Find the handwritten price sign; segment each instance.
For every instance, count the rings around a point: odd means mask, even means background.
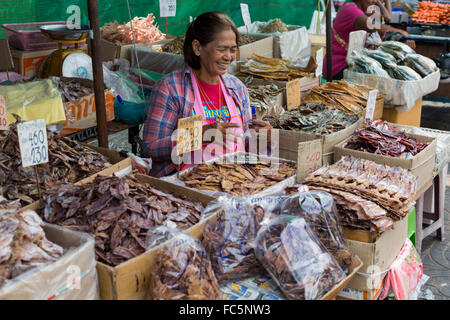
[[[177,154],[181,155],[185,153],[201,149],[202,145],[202,125],[203,119],[202,115],[192,116],[194,117],[183,118],[178,120],[177,143]]]
[[[322,144],[321,140],[313,140],[311,141],[303,142],[299,143],[298,150],[297,173],[297,182],[301,182],[310,174],[322,167]]]
[[[244,25],[247,26],[251,25],[251,20],[249,11],[248,4],[241,3],[240,5],[242,17],[244,22]]]
[[[8,130],[9,126],[8,125],[7,115],[6,102],[6,97],[0,95],[0,130]]]
[[[300,85],[300,78],[293,80],[286,83],[286,91],[287,109],[289,110],[297,107],[301,104]]]
[[[19,145],[21,153],[22,165],[24,167],[34,166],[39,164],[48,162],[48,146],[46,126],[44,119],[35,120],[21,123],[17,124],[19,140]]]
[[[375,109],[377,95],[379,90],[375,89],[369,92],[367,101],[365,117],[365,120],[373,120],[374,113]]]
[[[160,10],[160,17],[172,17],[176,16],[176,0],[159,0]]]

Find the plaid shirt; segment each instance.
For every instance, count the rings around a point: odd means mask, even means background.
[[[152,169],[150,173],[153,176],[160,177],[168,175],[176,171],[176,166],[172,163],[171,158],[172,149],[175,144],[171,137],[174,130],[177,129],[178,119],[192,116],[192,112],[194,107],[194,91],[191,79],[192,70],[188,65],[185,68],[177,70],[165,76],[154,85],[151,94],[147,116],[144,126],[143,143],[143,152],[145,156],[152,158]],[[249,96],[247,89],[243,83],[237,78],[228,74],[221,76],[224,84],[235,101],[236,105],[240,106],[241,114],[244,126],[244,131],[248,130],[251,119],[251,112]]]

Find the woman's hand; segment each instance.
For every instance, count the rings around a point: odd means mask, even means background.
[[[414,51],[416,48],[415,41],[413,40],[406,40],[406,44],[412,48]],[[408,37],[409,35],[410,34],[406,31],[402,29],[395,29],[394,31],[401,33],[403,36]]]
[[[249,126],[250,129],[254,129],[256,132],[264,130],[267,130],[267,143],[270,144],[271,142],[271,131],[272,127],[269,122],[261,120],[252,120],[252,122]]]
[[[236,137],[243,138],[243,135],[236,132],[233,128],[238,128],[241,126],[236,123],[232,123],[214,122],[216,123],[205,125],[203,127],[203,142],[209,142],[223,147],[228,150],[227,144],[227,140],[231,141],[236,142]],[[222,141],[217,140],[221,135]]]

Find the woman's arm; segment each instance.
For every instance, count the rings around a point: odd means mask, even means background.
[[[169,88],[166,81],[161,81],[154,85],[150,99],[147,115],[144,126],[143,141],[143,152],[145,156],[150,157],[156,161],[171,160],[171,153],[173,145],[171,140],[171,136],[177,123],[178,117],[178,106],[169,91]]]
[[[380,8],[381,14],[381,15],[385,20],[385,22],[390,22],[392,18],[392,10],[390,0],[376,0],[376,5]]]

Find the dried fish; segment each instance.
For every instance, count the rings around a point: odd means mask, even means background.
[[[180,229],[187,229],[199,221],[204,206],[200,203],[194,203],[188,200],[175,197],[157,190],[129,176],[121,178],[113,176],[97,176],[92,182],[80,186],[71,184],[55,186],[43,192],[43,200],[38,210],[39,214],[48,222],[89,233],[95,237],[96,258],[100,261],[115,266],[146,251],[145,239],[147,231],[158,225],[174,224]],[[69,200],[73,203],[81,203],[74,207],[68,207],[64,204]]]
[[[47,129],[49,162],[39,165],[39,180],[42,191],[55,184],[62,183],[76,182],[108,167],[110,164],[106,158],[101,154],[70,139],[62,137]],[[20,199],[23,206],[39,200],[35,172],[32,167],[24,168],[22,165],[17,130],[17,125],[20,121],[20,117],[15,115],[17,122],[9,125],[9,130],[0,131],[0,187],[2,195],[6,198],[10,200]]]
[[[58,88],[60,91],[62,95],[63,101],[64,102],[72,101],[80,98],[94,93],[94,91],[92,87],[86,86],[75,80],[65,80],[59,79],[58,84]]]
[[[247,87],[249,93],[251,105],[256,107],[260,112],[267,111],[276,103],[278,95],[284,91],[283,88],[279,88],[276,84],[272,83],[261,85],[252,85],[251,83],[253,79],[252,77],[248,77],[244,82]]]
[[[64,254],[64,249],[58,245],[49,241],[46,236],[42,228],[43,223],[40,217],[33,211],[29,210],[20,212],[20,205],[18,201],[10,203],[5,199],[0,202],[0,288],[10,280],[29,270],[57,260]]]
[[[275,18],[265,25],[260,27],[259,31],[263,33],[268,33],[283,32],[287,32],[288,30],[287,26],[278,18]]]
[[[186,34],[179,36],[172,40],[162,46],[162,51],[165,52],[182,55],[183,54],[183,50]]]
[[[294,109],[289,110],[278,116],[273,116],[267,115],[263,117],[263,120],[267,121],[275,128],[287,130],[293,130],[323,135],[330,134],[344,129],[354,123],[359,119],[357,115],[353,114],[349,114],[333,108],[328,108],[324,103],[310,103],[305,106],[300,106]]]

